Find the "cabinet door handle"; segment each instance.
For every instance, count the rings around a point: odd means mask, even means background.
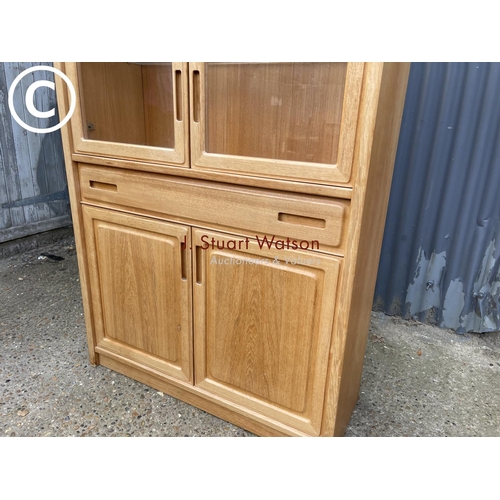
[[[200,101],[201,97],[200,92],[201,92],[200,83],[200,70],[194,70],[192,75],[193,85],[193,118],[194,122],[199,123],[200,119]]]
[[[185,238],[185,240],[180,242],[181,267],[181,279],[186,281],[187,277],[187,238]]]
[[[196,264],[195,268],[196,267],[195,271],[196,275],[196,283],[200,285],[204,284],[203,283],[202,278],[203,280],[203,258],[202,249],[200,246],[196,246],[195,256]]]
[[[180,69],[176,69],[174,74],[174,78],[175,92],[174,91],[175,99],[175,104],[176,120],[182,123],[183,119],[183,102],[182,95],[183,91],[182,80],[182,72]]]

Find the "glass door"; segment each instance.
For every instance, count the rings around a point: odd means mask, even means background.
[[[187,63],[103,62],[94,63],[86,62],[67,66],[67,72],[73,82],[77,84],[79,101],[72,120],[75,149],[78,153],[92,154],[136,160],[167,163],[188,166],[188,108]]]
[[[191,142],[193,167],[230,171],[243,174],[324,183],[347,182],[350,177],[363,71],[363,63],[258,63],[190,63],[191,93]]]

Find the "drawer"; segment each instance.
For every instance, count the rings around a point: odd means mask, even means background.
[[[349,215],[349,200],[337,199],[229,185],[207,181],[192,180],[164,175],[79,164],[81,199],[84,203],[115,208],[124,211],[184,222],[207,228],[213,227],[266,240],[266,245],[270,244],[277,249],[309,249],[330,253],[343,253]]]

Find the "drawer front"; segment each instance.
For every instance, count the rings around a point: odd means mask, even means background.
[[[110,207],[134,213],[142,213],[153,216],[226,230],[259,238],[268,248],[283,249],[306,249],[338,254],[343,254],[349,214],[349,200],[303,195],[252,188],[236,187],[207,181],[187,180],[175,177],[79,164],[82,199],[84,203]]]

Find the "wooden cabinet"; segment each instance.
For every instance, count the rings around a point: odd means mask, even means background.
[[[90,360],[120,372],[261,435],[343,435],[357,398],[383,229],[408,72],[408,64],[344,63],[68,63],[59,65],[77,87],[77,111],[63,135],[82,286]],[[68,93],[59,81],[58,96],[61,115],[68,107]]]

